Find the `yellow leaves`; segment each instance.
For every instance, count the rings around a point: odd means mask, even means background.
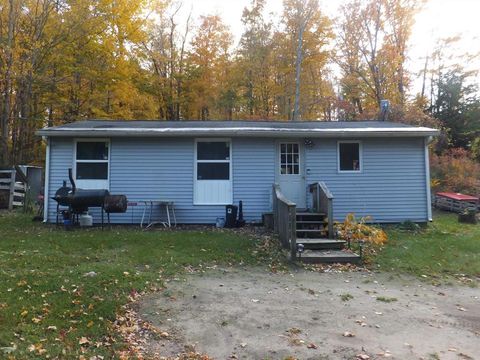
[[[18,287],[22,287],[27,285],[27,281],[25,280],[20,280],[17,284]]]
[[[47,351],[47,350],[43,348],[43,344],[39,343],[35,344],[32,344],[27,347],[29,348],[27,348],[29,352],[34,352],[38,354],[38,355],[42,355],[46,353]]]
[[[34,317],[31,319],[34,324],[38,324],[42,321],[41,318],[37,317]]]
[[[338,225],[338,227],[341,237],[346,240],[353,241],[364,241],[380,245],[386,243],[388,237],[386,233],[381,229],[371,225],[366,224],[367,221],[371,220],[371,217],[363,217],[358,220],[355,218],[354,214],[348,213],[343,223]]]
[[[81,345],[88,345],[90,342],[87,337],[82,337],[80,338],[78,343]]]
[[[92,321],[90,321],[87,323],[87,327],[90,328],[94,325],[94,322]]]
[[[23,310],[20,314],[21,317],[26,317],[28,315],[28,311],[27,310]]]

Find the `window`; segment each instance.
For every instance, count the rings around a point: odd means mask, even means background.
[[[298,143],[281,143],[280,146],[280,173],[283,175],[296,175],[300,174],[300,160],[299,147]]]
[[[230,176],[230,143],[223,141],[199,141],[197,144],[197,180],[229,180]]]
[[[231,158],[231,144],[229,140],[217,139],[196,140],[195,157],[195,168],[194,203],[200,205],[222,204],[223,205],[232,203]]]
[[[75,144],[75,176],[78,188],[95,188],[108,189],[109,167],[109,142],[104,140],[77,140]]]
[[[359,141],[345,141],[338,143],[338,162],[340,172],[361,172],[361,145]]]

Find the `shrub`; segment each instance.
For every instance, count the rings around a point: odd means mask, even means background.
[[[375,226],[366,224],[367,221],[371,220],[371,217],[363,217],[357,220],[353,213],[348,213],[343,223],[337,225],[337,229],[341,238],[348,241],[357,242],[363,240],[370,243],[377,244],[384,244],[387,240],[387,234],[381,229]]]
[[[473,159],[468,151],[462,148],[454,148],[440,155],[432,154],[430,159],[432,191],[436,192],[441,191],[449,191],[466,193],[476,195],[480,193],[480,164]]]

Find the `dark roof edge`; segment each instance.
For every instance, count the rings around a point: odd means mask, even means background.
[[[400,127],[392,127],[378,128],[374,127],[358,128],[324,129],[301,129],[256,127],[248,128],[244,127],[210,128],[137,128],[82,128],[45,128],[37,131],[36,134],[40,136],[65,137],[170,137],[175,136],[179,137],[194,136],[255,136],[274,137],[278,136],[287,137],[297,137],[301,136],[314,137],[349,137],[353,136],[376,137],[383,137],[387,136],[398,137],[418,137],[435,136],[439,134],[439,130],[423,127]]]

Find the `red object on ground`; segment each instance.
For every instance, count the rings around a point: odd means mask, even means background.
[[[439,192],[435,195],[448,198],[459,201],[477,201],[477,203],[480,199],[479,197],[472,196],[459,193],[447,192]]]

